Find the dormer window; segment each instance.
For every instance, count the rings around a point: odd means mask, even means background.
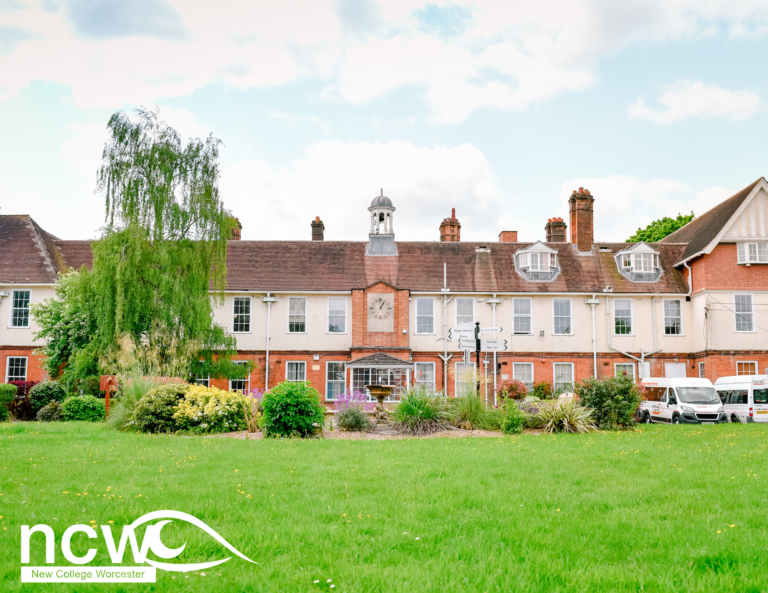
[[[763,264],[768,263],[768,243],[763,242],[759,243],[737,243],[738,261],[739,264]]]
[[[551,281],[556,277],[559,271],[557,252],[540,242],[538,242],[533,245],[523,250],[519,250],[514,256],[516,269],[519,274],[530,281]]]
[[[629,249],[618,253],[617,252],[616,257],[617,266],[622,275],[634,282],[654,282],[658,280],[662,272],[659,256],[658,252],[644,243],[640,243]]]

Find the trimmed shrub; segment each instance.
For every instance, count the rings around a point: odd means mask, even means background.
[[[518,407],[514,401],[507,404],[506,411],[501,428],[503,433],[508,435],[519,434],[523,431],[526,418],[526,414],[520,409]]]
[[[635,423],[634,415],[643,398],[641,393],[631,376],[621,375],[616,377],[609,377],[600,379],[590,378],[582,381],[576,386],[576,391],[583,405],[593,409],[593,417],[598,427],[604,430],[613,430],[623,427],[632,427]]]
[[[531,395],[540,399],[552,399],[554,396],[552,386],[548,381],[542,381],[533,385],[533,389]]]
[[[150,390],[136,403],[133,413],[133,418],[128,423],[128,427],[134,427],[142,432],[160,433],[167,432],[174,432],[178,429],[174,417],[180,402],[191,386],[183,383],[170,383]]]
[[[29,396],[29,391],[38,383],[34,381],[13,381],[8,383],[17,387],[17,393],[14,399],[9,405],[10,413],[18,420],[35,420],[35,412],[32,407]]]
[[[498,397],[505,399],[521,400],[525,398],[528,392],[526,384],[521,381],[516,379],[506,380],[498,387],[497,392]]]
[[[579,405],[573,401],[571,402],[562,404],[558,403],[553,403],[543,406],[539,414],[542,421],[544,431],[550,433],[586,433],[598,430],[591,418],[592,414],[592,410]]]
[[[244,406],[250,398],[238,393],[230,391],[224,391],[214,387],[207,387],[200,385],[191,385],[178,404],[177,409],[173,415],[177,428],[203,434],[212,433],[232,432],[246,429],[246,422]]]
[[[355,407],[349,407],[344,409],[337,414],[337,426],[341,429],[347,431],[366,431],[370,429],[371,425],[369,418],[363,411]]]
[[[271,389],[263,398],[264,418],[262,430],[266,437],[274,437],[309,436],[313,431],[313,424],[317,424],[322,427],[324,423],[325,412],[323,407],[320,403],[319,394],[308,382],[296,382],[284,381]]]
[[[62,419],[68,421],[88,421],[93,422],[105,419],[105,405],[104,401],[92,396],[71,396],[63,401],[61,415]]]
[[[430,393],[424,388],[417,388],[401,393],[400,401],[392,412],[393,421],[400,432],[408,433],[414,435],[422,435],[446,429],[449,425],[451,417],[448,403],[443,395]]]
[[[524,421],[524,428],[537,429],[543,427],[543,422],[539,415],[542,406],[536,400],[526,400],[518,403],[517,406],[520,411],[524,413],[525,416]]]
[[[52,401],[62,402],[66,399],[67,395],[66,391],[62,385],[55,381],[41,382],[32,387],[29,392],[29,396],[32,408],[36,413]]]
[[[10,413],[10,405],[15,399],[18,390],[15,385],[5,383],[0,385],[0,422],[8,420]]]
[[[38,411],[36,417],[38,421],[45,422],[53,422],[62,420],[62,406],[60,402],[53,400]]]

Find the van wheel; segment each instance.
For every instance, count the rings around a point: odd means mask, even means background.
[[[642,422],[646,424],[648,424],[652,423],[651,418],[649,412],[645,411],[643,415]]]
[[[731,417],[731,423],[740,423],[740,421],[736,415],[734,413]]]
[[[680,419],[679,415],[675,414],[672,419],[672,424],[676,424],[674,425],[680,424]]]

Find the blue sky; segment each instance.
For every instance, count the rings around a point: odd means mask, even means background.
[[[768,4],[764,1],[559,0],[480,2],[321,0],[294,2],[202,2],[167,0],[0,0],[0,214],[28,213],[53,234],[69,239],[97,237],[105,207],[93,189],[107,122],[113,111],[159,106],[162,117],[187,137],[213,134],[223,141],[221,189],[224,202],[241,221],[245,239],[310,239],[310,221],[319,215],[326,225],[326,239],[365,240],[368,228],[367,207],[382,186],[397,208],[395,230],[399,240],[437,240],[439,223],[455,206],[465,240],[495,241],[500,230],[519,230],[521,240],[543,239],[546,218],[566,215],[569,192],[582,185],[595,195],[596,239],[621,242],[657,217],[692,211],[698,215],[766,173],[765,131],[768,84],[763,75],[768,49]]]

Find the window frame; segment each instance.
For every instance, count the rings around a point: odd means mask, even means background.
[[[346,296],[340,296],[332,295],[327,297],[326,320],[326,334],[331,335],[346,335],[348,332],[348,300]],[[343,299],[344,303],[344,331],[338,332],[330,330],[331,322],[330,324],[331,312],[330,303],[331,299]],[[289,329],[290,327],[290,302],[289,304]],[[305,329],[307,323],[306,319],[307,315],[305,311]],[[288,332],[291,333],[302,333],[300,332]]]
[[[251,296],[245,296],[235,295],[232,299],[232,309],[231,314],[232,324],[231,326],[233,334],[249,334],[253,332],[251,330],[252,326],[252,310],[253,312],[252,302],[253,300]],[[249,310],[248,317],[248,330],[244,331],[235,330],[235,304],[238,299],[247,299],[249,303],[248,310]]]
[[[636,367],[635,363],[621,362],[619,363],[614,363],[614,377],[618,376],[617,373],[618,367],[630,367],[632,371],[631,376],[633,380],[636,378]]]
[[[329,365],[334,364],[338,364],[342,365],[343,369],[342,373],[343,377],[343,384],[341,393],[344,393],[347,389],[347,370],[345,361],[335,361],[330,360],[326,361],[325,382],[325,401],[337,401],[337,398],[333,397],[329,397],[329,384],[332,383],[337,384],[341,381],[329,381]],[[287,364],[286,366],[286,376],[287,374]]]
[[[210,387],[210,375],[209,375],[205,377],[201,377],[197,375],[195,375],[195,384],[197,385],[201,385],[205,387]]]
[[[736,361],[736,376],[754,376],[758,375],[758,365],[757,361]],[[752,365],[755,373],[743,373],[739,372],[739,365]]]
[[[529,335],[533,335],[533,303],[531,297],[512,297],[512,335],[517,335],[522,336]],[[516,318],[525,318],[525,315],[518,315],[515,311],[515,303],[518,301],[528,301],[529,305],[529,312],[527,316],[529,323],[529,329],[528,333],[516,332]]]
[[[734,303],[734,331],[737,333],[756,333],[757,330],[756,325],[755,301],[753,293],[733,293]],[[742,330],[738,329],[739,316],[744,314],[736,311],[736,296],[746,296],[750,297],[750,304],[751,326],[751,330]]]
[[[415,326],[414,333],[417,335],[436,335],[435,310],[436,312],[435,301],[434,297],[415,297]],[[432,312],[431,316],[432,320],[431,324],[432,328],[432,332],[423,332],[419,331],[419,301],[430,301],[432,305]],[[426,317],[424,314],[420,317]]]
[[[475,322],[476,318],[475,303],[475,297],[460,297],[456,296],[455,299],[454,313],[455,323],[455,328],[459,328],[474,327]],[[459,315],[458,310],[458,300],[469,300],[472,304],[472,321],[469,323],[459,323],[458,320]]]
[[[737,265],[768,264],[768,242],[764,241],[739,241],[737,244]],[[755,245],[755,253],[756,259],[751,259],[750,252],[750,246]],[[765,258],[760,261],[760,246],[764,246]]]
[[[6,365],[5,382],[7,383],[10,381],[22,381],[26,382],[28,379],[29,364],[28,356],[6,356]],[[24,379],[13,379],[9,378],[10,362],[13,359],[22,359],[25,361],[24,366]]]
[[[662,317],[664,325],[664,337],[680,337],[685,335],[684,328],[683,303],[684,301],[679,298],[662,298]],[[665,305],[666,302],[673,302],[676,301],[679,303],[680,314],[679,318],[680,322],[680,333],[674,334],[666,334],[666,318],[667,320]]]
[[[288,296],[287,313],[287,320],[286,333],[291,334],[298,334],[300,335],[308,333],[308,297],[304,296]],[[291,299],[303,299],[305,304],[304,307],[304,331],[291,331]]]
[[[552,297],[552,320],[553,324],[552,329],[552,335],[563,336],[570,336],[574,335],[573,312],[573,299],[569,297]],[[569,307],[570,333],[560,333],[556,332],[556,326],[555,303],[558,301],[569,301]]]
[[[624,337],[628,336],[630,337],[634,336],[634,305],[632,297],[626,298],[614,298],[612,301],[612,316],[613,320],[612,327],[612,336],[617,337]],[[630,305],[629,310],[630,329],[629,333],[616,333],[616,303],[619,301],[628,301]]]
[[[706,371],[705,362],[700,362],[699,361],[697,371],[698,369],[698,374],[699,378],[706,378]]]
[[[528,388],[531,389],[535,382],[535,365],[531,362],[516,362],[512,361],[512,380],[519,380],[524,383],[525,383]],[[524,381],[518,377],[517,378],[516,367],[518,365],[526,365],[530,367],[530,374],[531,378],[530,382]]]
[[[553,376],[552,383],[554,391],[556,392],[558,383],[557,378],[557,374],[556,369],[557,365],[569,365],[571,369],[571,381],[567,383],[572,386],[575,385],[575,364],[572,362],[553,362]]]
[[[250,373],[243,379],[228,379],[229,385],[229,391],[246,392],[250,392]],[[246,385],[245,389],[241,390],[235,390],[232,386],[232,381],[245,381]],[[242,365],[247,364],[248,360],[233,360],[232,363]]]
[[[31,325],[30,321],[31,315],[29,304],[30,306],[32,299],[32,289],[12,289],[10,296],[10,313],[8,325],[9,329],[28,329]],[[15,297],[17,292],[28,292],[28,298],[26,310],[27,312],[26,319],[26,325],[14,325],[14,312],[17,310],[23,310],[23,309],[14,307]]]
[[[470,363],[465,363],[457,360],[454,364],[454,396],[457,397],[464,395],[459,392],[458,386],[460,382],[458,381],[459,375],[458,366],[470,366],[473,370],[477,371],[475,361],[471,361]],[[462,384],[465,382],[461,382]]]
[[[436,370],[436,363],[428,361],[414,361],[414,367],[413,386],[416,387],[420,385],[431,385],[431,388],[428,387],[432,393],[436,393],[436,377],[437,379]],[[432,370],[432,378],[431,382],[421,381],[417,380],[417,370],[419,366],[430,366]]]
[[[307,361],[303,360],[286,360],[285,365],[285,381],[293,382],[298,383],[307,383]],[[299,364],[304,366],[304,379],[298,380],[288,378],[289,368],[290,364]]]

